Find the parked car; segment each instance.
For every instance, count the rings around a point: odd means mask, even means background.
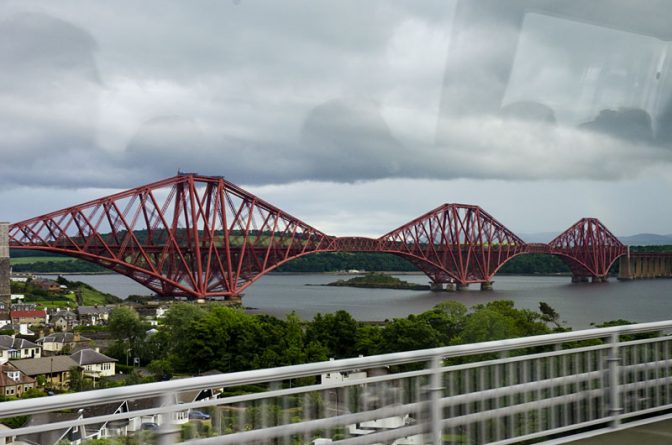
[[[143,422],[141,425],[140,429],[143,431],[156,431],[159,429],[159,425],[157,423],[151,422]]]
[[[193,410],[189,412],[189,419],[192,420],[208,420],[210,419],[210,415],[201,411]]]

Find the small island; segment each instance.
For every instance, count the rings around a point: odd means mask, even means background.
[[[338,281],[326,284],[326,286],[341,286],[346,287],[369,288],[394,289],[413,290],[428,290],[431,288],[427,285],[421,285],[407,282],[387,274],[378,272],[370,272],[365,275],[356,277],[346,280],[338,280]]]

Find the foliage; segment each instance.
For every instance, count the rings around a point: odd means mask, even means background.
[[[13,429],[19,428],[23,426],[28,420],[30,416],[26,415],[21,416],[17,416],[8,418],[4,418],[0,419],[0,423],[5,425]]]
[[[351,278],[347,280],[338,280],[335,282],[328,283],[327,286],[341,286],[367,288],[385,288],[398,289],[421,290],[429,290],[429,286],[416,284],[408,282],[384,273],[376,272],[370,272],[364,275]]]
[[[144,352],[150,370],[157,379],[167,378],[175,373],[197,374],[214,369],[225,372],[281,366],[325,360],[330,357],[341,358],[437,347],[470,342],[476,342],[550,333],[557,325],[559,317],[553,308],[543,304],[541,312],[515,308],[513,301],[496,301],[474,306],[470,311],[463,303],[446,301],[423,313],[387,321],[381,325],[358,322],[346,311],[316,315],[312,321],[303,322],[293,313],[282,319],[266,315],[251,315],[240,309],[218,305],[198,306],[182,303],[173,305],[162,320],[157,334],[145,338],[135,347]],[[124,327],[113,334],[121,342],[133,328]],[[134,315],[126,313],[123,319],[132,326],[138,323]]]

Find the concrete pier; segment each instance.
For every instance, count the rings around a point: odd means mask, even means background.
[[[465,289],[469,287],[469,283],[462,284],[460,283],[456,283],[456,290],[459,291],[463,289]]]
[[[435,292],[439,292],[443,290],[443,283],[439,283],[431,282],[429,283],[430,289],[430,291]]]
[[[480,283],[480,287],[481,291],[489,291],[493,290],[493,283],[495,282],[490,281],[488,282],[484,282]]]
[[[572,276],[572,283],[585,283],[589,282],[589,277],[585,276]]]
[[[455,292],[456,290],[456,284],[451,282],[452,283],[446,283],[445,291],[450,292]]]
[[[9,224],[5,222],[0,222],[0,305],[3,305],[2,309],[7,310],[9,309],[11,302],[10,269],[9,245],[8,230]]]

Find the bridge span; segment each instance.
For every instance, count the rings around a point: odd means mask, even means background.
[[[555,254],[569,266],[574,281],[606,281],[611,266],[629,251],[597,218],[583,218],[547,244],[528,244],[479,206],[464,204],[444,204],[377,238],[330,236],[220,177],[179,174],[176,176],[8,225],[10,248],[47,251],[90,261],[129,277],[163,297],[186,296],[199,299],[218,296],[237,299],[247,287],[266,273],[295,258],[318,252],[377,252],[393,254],[406,258],[429,277],[436,290],[446,285],[462,287],[479,282],[484,290],[490,288],[493,277],[502,266],[516,256],[533,253]],[[640,265],[650,260],[638,253],[628,276],[639,277],[650,273]]]

